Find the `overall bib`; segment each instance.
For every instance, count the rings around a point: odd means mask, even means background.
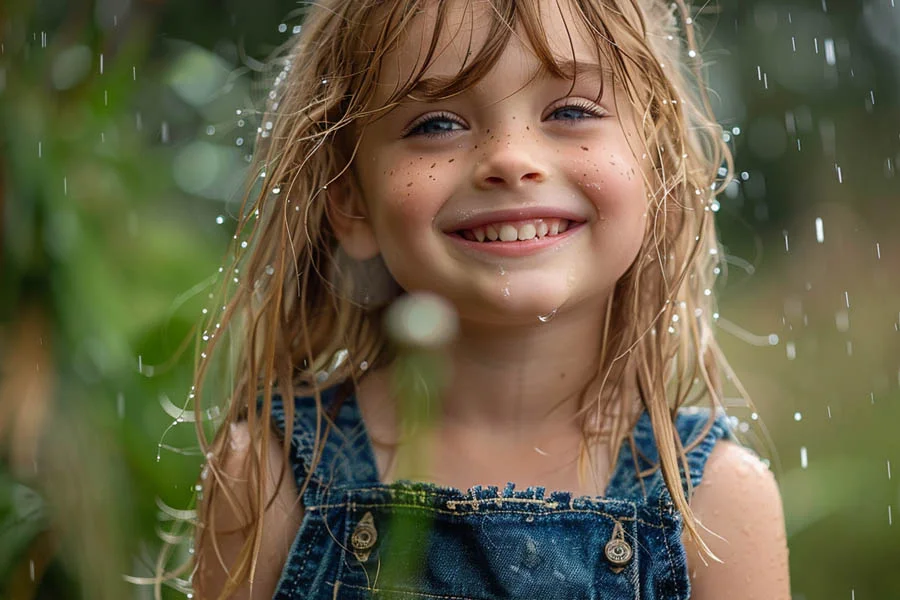
[[[576,497],[566,492],[547,493],[540,487],[517,490],[512,482],[502,490],[496,487],[475,487],[467,492],[423,483],[379,483],[374,452],[354,396],[333,388],[322,393],[327,438],[302,500],[305,512],[273,598],[280,600],[508,600],[673,600],[690,598],[690,585],[682,540],[682,523],[658,469],[640,481],[631,444],[624,443],[604,497]],[[296,397],[294,426],[286,427],[283,398],[273,398],[273,421],[279,430],[291,432],[291,466],[298,488],[306,478],[313,457],[317,410],[313,398]],[[693,486],[699,485],[707,458],[717,440],[733,438],[725,415],[717,414],[713,427],[687,456]],[[640,471],[653,467],[658,457],[648,414],[643,413],[632,432]],[[677,417],[676,428],[685,447],[701,435],[710,411],[686,408]]]

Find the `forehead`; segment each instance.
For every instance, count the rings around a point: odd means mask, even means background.
[[[601,59],[596,35],[591,34],[588,26],[572,6],[572,0],[537,0],[516,3],[517,11],[513,21],[500,13],[501,8],[491,0],[432,0],[415,16],[396,47],[386,55],[378,78],[381,96],[389,96],[423,79],[451,82],[471,70],[478,70],[475,63],[488,57],[496,62],[501,55],[510,54],[502,67],[520,69],[523,76],[535,76],[549,62],[560,64],[598,65]]]

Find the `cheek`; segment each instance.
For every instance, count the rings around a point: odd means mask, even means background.
[[[642,215],[646,208],[646,200],[645,183],[636,161],[629,151],[621,152],[606,150],[591,152],[587,146],[582,146],[583,156],[570,158],[569,179],[576,181],[587,198],[592,202],[602,219],[621,219],[635,214]]]
[[[446,187],[451,178],[447,173],[446,165],[438,165],[434,158],[422,156],[410,156],[401,159],[374,161],[371,173],[366,177],[364,193],[369,201],[369,207],[377,229],[387,235],[396,235],[401,232],[407,237],[416,237],[417,233],[425,231],[430,225],[447,194]]]

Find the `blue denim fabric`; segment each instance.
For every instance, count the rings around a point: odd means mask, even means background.
[[[322,394],[329,427],[321,459],[302,498],[305,513],[276,590],[274,599],[503,600],[664,600],[687,599],[691,591],[681,539],[682,523],[658,470],[640,482],[631,445],[625,442],[607,491],[603,498],[575,497],[565,491],[546,494],[544,488],[476,487],[467,492],[423,483],[379,483],[372,447],[354,397],[329,390]],[[295,398],[291,465],[299,485],[306,478],[312,457],[316,427],[316,410],[313,398]],[[713,428],[687,456],[693,485],[699,484],[708,455],[718,439],[732,437],[725,415],[717,415]],[[640,470],[648,469],[658,456],[647,413],[636,424],[634,438]],[[700,437],[710,412],[696,409],[678,415],[677,429],[685,446]],[[618,567],[607,558],[606,545],[615,538],[623,539],[633,551],[628,563]],[[273,399],[273,418],[279,430],[286,431],[283,399]]]

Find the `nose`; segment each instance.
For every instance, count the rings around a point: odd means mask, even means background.
[[[508,188],[516,188],[529,183],[540,183],[546,180],[547,176],[546,166],[537,154],[537,149],[533,146],[534,142],[523,141],[499,143],[488,149],[485,157],[477,163],[474,174],[475,184],[479,189]]]

